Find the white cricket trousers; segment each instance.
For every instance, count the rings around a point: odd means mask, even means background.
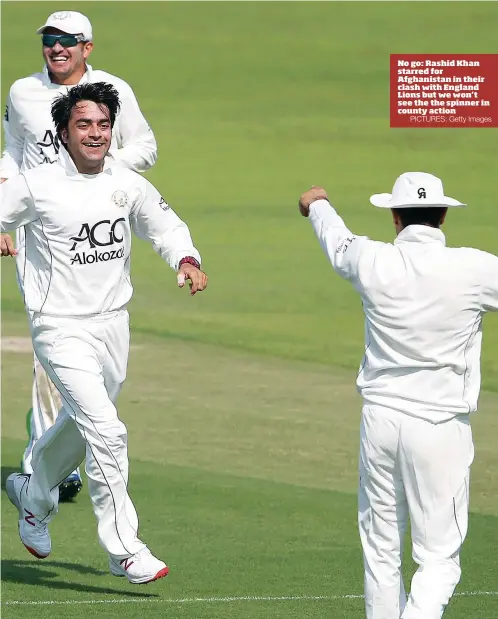
[[[145,544],[138,539],[138,516],[127,491],[128,475],[127,430],[120,420],[114,403],[125,379],[129,349],[129,318],[126,309],[88,318],[66,318],[35,314],[31,318],[31,328],[34,350],[40,362],[62,396],[63,407],[54,425],[43,434],[34,447],[32,463],[33,472],[28,487],[27,499],[31,510],[39,519],[47,522],[58,512],[58,486],[85,458],[89,492],[98,524],[98,534],[100,545],[117,559],[126,558],[144,548]]]
[[[469,502],[469,473],[474,454],[471,426],[467,415],[461,415],[443,423],[436,424],[382,407],[364,406],[362,413],[360,444],[360,472],[358,520],[364,559],[365,577],[364,584],[367,619],[440,619],[460,579],[461,572],[459,554],[467,533]],[[409,520],[411,525],[412,557],[419,567],[412,580],[409,598],[405,594],[401,572],[403,540]]]
[[[31,436],[22,458],[22,469],[24,473],[31,474],[33,469],[31,465],[34,446],[44,432],[54,424],[62,405],[59,393],[50,380],[34,353],[32,396],[32,402],[30,414],[28,431]],[[23,275],[25,260],[25,237],[23,228],[17,228],[16,233],[16,246],[18,253],[16,260],[16,273],[18,286],[23,297],[24,293]]]
[[[31,412],[29,416],[29,427],[30,439],[22,458],[22,468],[24,473],[31,474],[32,470],[31,464],[34,446],[44,432],[54,424],[57,417],[62,406],[60,395],[40,363],[35,353],[34,355],[32,397],[32,405]]]

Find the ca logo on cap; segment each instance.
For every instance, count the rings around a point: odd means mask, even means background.
[[[419,188],[417,193],[418,193],[419,198],[426,198],[426,192],[424,188]]]

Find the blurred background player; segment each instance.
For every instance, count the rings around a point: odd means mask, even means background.
[[[132,89],[125,81],[104,71],[94,69],[86,62],[93,49],[92,27],[88,18],[80,13],[72,11],[60,11],[50,15],[43,26],[36,31],[41,37],[45,66],[41,72],[16,81],[10,89],[4,118],[5,146],[0,163],[0,177],[1,183],[25,170],[35,167],[43,163],[53,163],[57,158],[60,146],[53,124],[50,109],[54,98],[78,83],[105,81],[113,85],[120,94],[121,109],[114,126],[111,153],[115,160],[137,172],[143,172],[153,166],[157,158],[157,144],[153,133],[142,113]],[[34,355],[32,407],[28,413],[27,424],[30,438],[22,459],[23,473],[31,473],[32,450],[36,442],[45,431],[54,424],[61,406],[60,396]],[[59,487],[61,501],[71,500],[81,490],[82,484],[80,473],[76,469]],[[24,229],[20,228],[16,234],[16,262],[18,282],[22,292],[25,263]],[[2,240],[2,249],[10,242],[5,236]]]

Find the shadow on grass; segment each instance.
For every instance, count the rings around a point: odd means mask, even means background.
[[[132,590],[115,589],[108,587],[99,587],[80,582],[76,582],[79,575],[91,575],[98,577],[107,576],[111,577],[109,573],[84,565],[68,562],[44,561],[2,560],[1,565],[1,576],[3,584],[8,583],[21,584],[47,588],[51,590],[59,590],[74,591],[104,595],[116,595],[137,598],[159,598],[158,594],[147,594],[136,592],[136,584]],[[75,581],[56,580],[60,575],[59,570],[67,570],[75,572]],[[126,578],[120,578],[123,584],[127,584]],[[9,603],[9,600],[2,599],[3,604]]]

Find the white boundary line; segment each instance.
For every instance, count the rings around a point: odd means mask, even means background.
[[[3,606],[33,606],[56,605],[84,605],[107,604],[150,603],[175,604],[202,603],[222,603],[252,601],[325,601],[353,599],[363,599],[365,595],[355,594],[349,594],[345,595],[319,596],[308,595],[296,596],[252,596],[202,597],[180,598],[176,599],[166,598],[141,598],[90,600],[51,600],[29,601],[13,600],[0,603]],[[498,596],[498,591],[473,591],[471,592],[459,592],[454,594],[454,597],[475,597]]]

